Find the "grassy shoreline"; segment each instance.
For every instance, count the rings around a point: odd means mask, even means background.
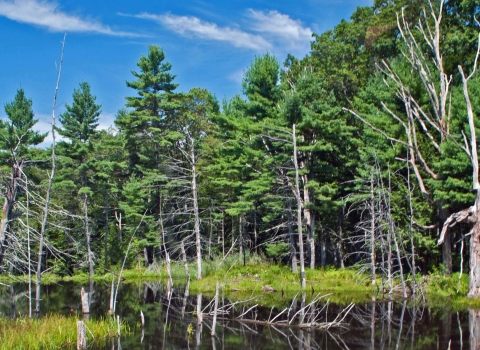
[[[223,260],[204,261],[203,270],[204,279],[196,280],[196,267],[193,263],[188,267],[191,275],[190,294],[202,293],[208,296],[214,296],[216,282],[220,282],[223,293],[231,299],[242,300],[251,297],[263,296],[260,301],[262,305],[271,306],[280,298],[287,299],[301,292],[299,275],[291,272],[289,266],[273,264],[257,256],[250,256],[243,267],[243,259],[235,255]],[[310,295],[321,293],[328,294],[331,301],[341,304],[352,302],[359,303],[391,298],[401,299],[400,286],[397,284],[397,291],[391,295],[383,293],[381,289],[382,281],[379,277],[373,286],[368,276],[361,274],[354,268],[338,269],[328,267],[312,270],[306,268],[307,287],[304,292]],[[455,310],[465,310],[469,307],[480,307],[480,299],[471,299],[466,297],[468,290],[468,275],[464,274],[460,277],[457,272],[447,277],[437,272],[424,276],[418,276],[422,299],[431,307],[445,307],[446,303]],[[136,268],[123,271],[121,278],[123,283],[136,283],[146,281],[167,281],[167,275],[166,266],[160,265],[155,267],[145,268]],[[45,274],[42,278],[42,283],[47,285],[62,282],[84,283],[88,282],[88,275],[84,273],[77,273],[72,276],[59,276],[51,274]],[[186,275],[183,264],[172,264],[172,278],[176,286],[184,286],[186,282]],[[0,275],[0,282],[5,284],[16,283],[28,283],[28,276],[18,276]],[[101,275],[94,275],[94,281],[105,282],[117,281],[119,272],[112,271]]]
[[[319,294],[326,295],[325,299],[337,304],[360,303],[369,303],[373,301],[392,300],[403,300],[400,293],[385,294],[380,290],[382,282],[380,277],[373,286],[369,277],[352,268],[346,269],[325,268],[325,269],[306,270],[307,288],[302,291],[300,287],[299,275],[291,272],[289,267],[270,263],[258,257],[250,257],[245,266],[237,255],[224,260],[206,261],[203,266],[204,276],[203,280],[196,280],[194,263],[189,266],[191,275],[190,295],[201,293],[208,297],[214,297],[216,282],[220,283],[223,295],[233,301],[248,300],[261,306],[282,308],[288,307],[293,297],[303,292],[307,301]],[[68,317],[55,314],[36,319],[23,317],[16,319],[0,319],[0,349],[30,349],[39,348],[50,349],[62,347],[73,348],[76,341],[76,322],[78,318],[74,316]],[[458,273],[447,277],[437,272],[429,275],[418,277],[426,304],[432,308],[444,309],[449,308],[453,311],[465,311],[470,307],[480,307],[480,299],[470,299],[466,297],[468,289],[468,275],[464,274],[460,277]],[[161,281],[166,282],[168,277],[165,266],[161,265],[150,269],[138,268],[123,271],[121,278],[124,284],[138,284],[149,281]],[[116,336],[116,326],[109,317],[105,319],[95,319],[86,321],[88,329],[92,332],[88,345]],[[44,284],[54,284],[62,282],[70,282],[79,284],[88,282],[88,274],[78,273],[72,276],[62,277],[48,273],[42,278]],[[172,275],[175,288],[185,288],[186,276],[183,264],[172,264]],[[28,276],[16,276],[0,275],[0,283],[28,283]],[[113,277],[117,282],[119,275],[113,271],[105,274],[93,276],[95,281],[111,283]],[[129,332],[127,324],[122,324],[122,332]],[[413,300],[409,298],[408,303],[413,304]]]

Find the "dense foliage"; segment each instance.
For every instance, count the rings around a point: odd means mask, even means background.
[[[271,54],[255,57],[245,74],[239,94],[220,104],[210,92],[200,88],[178,93],[172,68],[160,46],[149,46],[127,86],[133,91],[116,117],[114,129],[98,130],[101,109],[88,82],[82,82],[55,127],[64,140],[56,145],[57,172],[53,180],[52,203],[46,234],[48,245],[43,269],[53,268],[58,274],[70,274],[77,270],[104,271],[121,266],[126,255],[128,265],[156,266],[169,259],[183,261],[182,247],[188,259],[197,260],[238,252],[244,255],[255,252],[291,266],[295,272],[302,256],[306,267],[333,265],[340,267],[355,265],[390,282],[395,277],[414,285],[416,275],[439,269],[447,273],[465,268],[468,254],[468,226],[458,225],[449,229],[443,246],[437,246],[438,235],[448,217],[476,200],[471,190],[472,167],[468,154],[462,150],[464,140],[471,138],[459,65],[471,73],[477,50],[478,23],[474,19],[480,9],[474,1],[376,1],[372,7],[359,7],[349,21],[342,21],[333,29],[313,37],[310,54],[300,59],[289,55],[282,65]],[[3,211],[0,239],[0,270],[24,274],[33,266],[49,175],[51,151],[33,147],[46,137],[32,131],[34,124],[32,104],[20,89],[15,99],[4,106],[9,119],[0,122]],[[478,113],[480,80],[475,74],[469,83],[474,111]],[[438,53],[430,40],[440,12]]]

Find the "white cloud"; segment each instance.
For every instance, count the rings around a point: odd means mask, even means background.
[[[51,120],[52,116],[47,114],[35,114],[34,118],[39,121],[34,125],[32,129],[41,133],[48,133],[47,137],[46,137],[42,143],[36,147],[42,148],[46,148],[51,146],[53,141],[51,130],[52,130],[51,124]],[[114,113],[110,113],[102,113],[99,120],[99,124],[96,130],[108,130],[114,127],[114,121],[116,116]],[[56,132],[55,134],[56,142],[67,140]],[[56,126],[61,128],[61,124],[57,120]],[[6,120],[8,118],[6,117],[0,117],[0,119]],[[58,113],[57,116],[58,119]]]
[[[235,28],[227,27],[221,27],[214,23],[205,21],[193,16],[178,16],[170,14],[158,15],[144,13],[133,17],[155,21],[175,32],[184,35],[191,35],[205,39],[227,42],[236,47],[258,50],[265,50],[270,48],[271,44],[261,36],[249,33]]]
[[[241,27],[224,26],[220,26],[216,23],[206,21],[194,16],[180,16],[169,13],[163,14],[158,14],[144,13],[136,15],[124,14],[120,13],[119,15],[132,17],[154,21],[172,31],[184,36],[189,36],[204,39],[226,42],[236,47],[252,49],[260,52],[270,51],[283,54],[289,51],[302,55],[309,51],[312,34],[311,28],[303,25],[301,21],[293,19],[288,14],[283,14],[275,10],[264,11],[248,9],[245,16]]]
[[[97,130],[107,130],[111,128],[115,128],[115,126],[114,122],[116,118],[116,113],[102,112],[99,119],[99,126],[98,124]]]
[[[244,70],[238,70],[228,75],[228,79],[231,81],[238,83],[241,83],[243,80],[245,72]]]
[[[8,18],[14,21],[30,24],[45,28],[54,32],[86,32],[97,33],[115,36],[139,36],[133,33],[112,30],[111,28],[93,20],[85,20],[77,16],[71,15],[61,11],[56,3],[42,0],[0,0],[0,15]]]
[[[53,140],[51,130],[52,129],[51,124],[51,115],[41,115],[35,114],[34,118],[39,120],[38,121],[32,128],[32,129],[41,133],[49,133],[46,137],[43,142],[36,146],[36,147],[43,148],[50,147],[50,144],[51,146]],[[56,142],[58,142],[61,138],[61,136],[56,133]]]
[[[300,21],[292,19],[287,15],[274,10],[266,12],[249,9],[248,11],[249,17],[254,20],[251,25],[251,29],[257,32],[269,35],[287,44],[292,47],[296,47],[303,46],[311,41],[312,31],[309,27],[304,27]]]
[[[44,148],[49,147],[52,143],[53,140],[51,132],[51,115],[41,114],[35,114],[34,119],[38,120],[36,124],[31,129],[35,131],[42,133],[40,134],[49,133],[46,137],[43,142],[35,147]],[[0,120],[8,121],[8,117],[5,115],[0,115]],[[56,141],[58,142],[61,136],[56,133]]]

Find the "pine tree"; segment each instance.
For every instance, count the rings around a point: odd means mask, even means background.
[[[60,135],[68,139],[72,142],[88,143],[98,127],[98,122],[101,112],[100,107],[102,106],[95,103],[96,97],[91,94],[90,85],[86,82],[82,82],[79,89],[74,89],[73,96],[73,101],[71,107],[67,104],[65,105],[66,111],[58,117],[62,127],[57,129]]]
[[[97,131],[99,117],[101,113],[101,105],[96,104],[96,97],[90,93],[90,85],[86,82],[82,82],[79,89],[74,89],[72,106],[65,104],[66,111],[58,117],[62,126],[55,129],[69,141],[64,141],[59,144],[59,153],[63,156],[58,174],[57,187],[63,187],[68,183],[73,184],[74,188],[76,207],[81,207],[86,244],[87,256],[90,278],[94,273],[94,253],[92,247],[93,228],[90,223],[89,206],[89,200],[94,194],[94,190],[93,174],[95,174],[95,161],[93,151],[93,145],[92,141]]]
[[[280,99],[280,91],[278,87],[279,75],[279,65],[276,58],[269,54],[255,58],[246,72],[243,81],[242,86],[246,101],[237,95],[229,101],[224,103],[223,112],[217,120],[219,127],[219,138],[222,142],[222,148],[217,150],[217,155],[213,166],[217,175],[211,180],[219,186],[225,186],[224,208],[226,213],[232,217],[232,245],[235,240],[233,234],[237,225],[233,219],[238,220],[238,233],[239,251],[245,252],[245,247],[252,235],[255,251],[260,240],[261,225],[267,225],[263,219],[270,220],[278,219],[278,215],[271,215],[271,209],[279,205],[269,193],[276,178],[272,174],[273,169],[268,167],[268,162],[266,158],[270,141],[263,137],[266,125],[274,126],[279,120],[277,105]]]
[[[160,212],[160,185],[165,181],[161,170],[162,154],[169,151],[165,147],[165,137],[172,123],[174,123],[180,109],[182,95],[174,92],[178,85],[174,83],[175,76],[171,72],[172,65],[165,61],[165,54],[160,47],[150,45],[147,56],[142,56],[138,62],[139,72],[131,71],[136,80],[127,82],[127,86],[137,91],[137,96],[127,97],[126,109],[118,113],[115,123],[125,137],[125,146],[128,153],[128,167],[131,183],[141,183],[143,187],[149,189],[144,197],[130,198],[129,201],[136,202],[140,200],[144,206],[134,216],[132,212],[128,217],[134,221],[127,224],[130,229],[139,226],[138,218],[143,216],[143,220],[138,239],[142,242],[138,248],[143,250],[146,264],[153,262],[155,248],[159,246],[157,230],[158,216]]]
[[[30,147],[42,143],[48,133],[42,134],[32,129],[37,122],[34,118],[34,113],[32,109],[32,100],[26,98],[25,94],[23,89],[19,89],[13,101],[5,105],[5,110],[8,120],[4,121],[0,119],[0,165],[8,167],[11,173],[8,181],[5,186],[4,199],[0,224],[0,266],[1,268],[5,255],[5,250],[8,244],[9,235],[13,234],[10,230],[14,206],[17,199],[20,178],[22,177],[23,170],[30,158]]]
[[[286,125],[297,125],[299,156],[299,165],[301,169],[303,210],[306,223],[307,243],[310,259],[310,267],[315,268],[316,228],[320,228],[318,236],[320,245],[320,255],[322,267],[326,262],[326,246],[329,240],[324,231],[336,232],[338,228],[338,218],[342,207],[341,198],[346,194],[341,184],[352,179],[356,155],[356,147],[357,143],[352,136],[355,128],[350,122],[348,116],[342,112],[337,99],[328,81],[316,73],[316,67],[311,65],[314,61],[307,59],[300,61],[290,59],[287,63],[287,69],[282,77],[282,84],[285,94],[283,109]]]
[[[204,89],[194,88],[184,95],[178,116],[165,137],[165,141],[171,144],[167,147],[168,155],[165,161],[167,180],[166,186],[170,193],[165,194],[171,216],[188,218],[190,223],[186,230],[194,235],[197,259],[197,279],[202,279],[202,261],[201,204],[206,202],[200,197],[202,182],[202,167],[206,167],[208,147],[206,143],[212,137],[214,126],[212,121],[219,112],[218,103],[211,93]],[[183,206],[178,204],[183,202]]]
[[[95,172],[92,179],[95,185],[94,195],[91,201],[96,204],[90,212],[93,222],[96,222],[98,233],[103,232],[103,261],[104,269],[108,269],[110,265],[118,263],[124,256],[123,246],[120,235],[113,233],[115,231],[112,218],[115,217],[115,208],[119,208],[121,197],[121,189],[128,176],[127,170],[124,134],[119,133],[113,127],[106,130],[101,130],[95,133],[92,140],[93,145],[94,165]],[[100,245],[98,244],[98,248],[100,252]]]
[[[151,45],[147,56],[142,56],[137,64],[141,72],[131,71],[136,80],[127,82],[127,86],[137,91],[138,96],[127,97],[126,107],[131,109],[120,112],[115,121],[121,132],[125,132],[130,165],[131,173],[142,174],[149,171],[147,169],[158,169],[160,153],[160,137],[175,114],[179,106],[178,94],[173,91],[179,86],[173,82],[176,76],[170,73],[172,65],[165,61],[165,54],[160,47]]]

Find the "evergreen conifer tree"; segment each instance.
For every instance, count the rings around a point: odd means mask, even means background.
[[[137,63],[139,71],[131,71],[135,79],[126,85],[137,92],[136,96],[127,97],[126,109],[118,113],[115,123],[119,129],[125,136],[125,147],[128,154],[128,169],[131,177],[129,184],[139,184],[143,188],[148,188],[148,192],[141,191],[130,194],[129,202],[143,203],[143,209],[137,208],[138,212],[127,215],[133,221],[127,224],[128,229],[133,229],[139,225],[138,218],[143,217],[143,223],[139,231],[139,241],[138,248],[142,250],[146,264],[152,262],[155,254],[156,247],[159,247],[158,234],[156,228],[160,211],[160,186],[165,181],[161,169],[163,153],[167,152],[165,137],[180,109],[182,95],[174,92],[178,85],[174,82],[175,76],[171,72],[172,65],[165,61],[165,54],[159,46],[150,45],[147,55],[141,57]],[[139,198],[130,197],[135,195]],[[145,197],[140,197],[143,193]]]
[[[90,222],[89,207],[89,202],[94,193],[95,158],[93,152],[93,145],[92,141],[97,131],[98,122],[101,111],[101,105],[96,104],[96,97],[90,93],[90,85],[86,82],[81,82],[79,89],[74,89],[72,105],[65,104],[66,111],[58,117],[62,126],[55,129],[68,140],[59,143],[59,154],[62,154],[56,187],[73,190],[74,195],[72,204],[74,212],[78,210],[82,213],[84,232],[86,241],[87,259],[90,276],[94,275],[94,253],[92,245],[95,236],[93,228]]]
[[[34,113],[32,109],[32,100],[26,98],[25,94],[23,89],[19,89],[13,101],[6,104],[5,109],[8,119],[4,121],[0,119],[0,165],[9,169],[10,175],[5,186],[5,192],[3,193],[4,201],[0,223],[0,268],[2,265],[8,243],[9,229],[13,218],[12,214],[17,197],[19,188],[19,183],[24,168],[30,157],[30,147],[42,143],[48,133],[42,134],[31,129],[38,122],[34,118]]]

